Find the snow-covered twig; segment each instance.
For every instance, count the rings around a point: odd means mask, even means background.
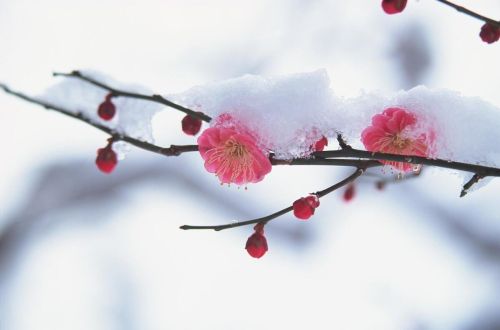
[[[0,83],[0,88],[9,94],[31,103],[44,107],[46,109],[56,111],[65,115],[86,123],[110,135],[114,141],[125,141],[139,148],[166,156],[177,156],[185,152],[198,151],[198,145],[172,145],[169,147],[162,147],[125,135],[106,126],[92,121],[81,113],[75,113],[56,105],[32,97],[16,91],[14,91],[4,84]]]
[[[162,96],[157,94],[151,95],[147,95],[131,92],[120,90],[107,85],[83,74],[79,71],[73,71],[70,73],[62,73],[54,72],[52,76],[60,76],[79,79],[87,82],[93,85],[104,89],[110,92],[114,96],[120,96],[156,102],[175,109],[206,122],[210,122],[212,118],[201,112],[195,111],[175,103],[168,100]]]
[[[464,7],[451,2],[446,0],[435,0],[442,3],[455,9],[460,12],[472,17],[473,17],[486,23],[487,23],[491,24],[500,28],[500,21],[496,21],[492,19],[477,13]]]
[[[286,208],[264,217],[246,221],[236,222],[231,223],[222,225],[204,226],[200,226],[184,225],[180,227],[180,229],[187,230],[198,229],[213,230],[218,231],[226,229],[250,225],[260,223],[264,224],[292,211],[294,206],[290,206]],[[343,180],[323,190],[313,193],[315,195],[320,198],[350,183],[354,181],[364,173],[366,169],[364,168],[357,168],[355,172]]]

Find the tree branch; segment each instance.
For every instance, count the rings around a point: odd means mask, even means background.
[[[475,18],[484,22],[489,23],[499,28],[500,28],[500,21],[496,21],[492,19],[477,13],[462,6],[458,5],[446,0],[435,0],[439,2],[440,2],[457,10],[458,11],[467,15]]]
[[[325,159],[332,158],[356,158],[372,160],[377,160],[394,161],[415,164],[426,165],[469,172],[476,173],[484,177],[489,176],[500,177],[500,169],[491,167],[466,163],[446,160],[438,159],[434,159],[417,156],[408,155],[401,155],[367,151],[355,149],[344,149],[340,150],[315,152],[312,156],[318,156]]]
[[[185,230],[201,229],[205,229],[219,231],[226,229],[249,225],[260,223],[266,224],[266,223],[275,219],[293,210],[293,205],[286,208],[264,217],[246,221],[229,223],[230,224],[207,226],[200,226],[184,225],[179,228]],[[313,193],[320,198],[342,187],[355,180],[365,172],[365,168],[357,168],[355,172],[343,180],[323,190]]]
[[[162,147],[143,141],[131,137],[98,123],[96,123],[79,112],[75,113],[58,106],[26,95],[16,91],[11,90],[8,86],[0,83],[0,88],[4,90],[8,94],[15,96],[30,103],[36,104],[43,107],[48,110],[52,110],[86,123],[110,135],[114,141],[125,141],[139,148],[166,156],[177,156],[185,152],[198,151],[198,145],[172,145],[168,148]]]
[[[145,100],[158,103],[175,109],[206,122],[210,122],[212,118],[207,115],[190,109],[177,104],[168,100],[162,96],[157,94],[153,95],[147,95],[120,90],[116,89],[94,79],[84,75],[78,71],[73,71],[70,73],[62,73],[54,72],[52,76],[60,76],[79,79],[87,82],[93,85],[104,89],[110,92],[114,96],[120,96],[132,98]]]

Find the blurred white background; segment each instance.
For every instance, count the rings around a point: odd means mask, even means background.
[[[359,181],[356,198],[350,204],[343,203],[340,192],[325,197],[313,220],[302,224],[289,215],[266,226],[270,251],[258,261],[249,257],[243,247],[252,228],[215,232],[183,232],[177,228],[183,224],[214,224],[263,216],[286,206],[306,193],[327,187],[346,174],[348,169],[278,167],[262,182],[245,190],[220,186],[214,177],[205,173],[198,154],[169,159],[134,149],[110,177],[95,170],[95,151],[105,143],[105,135],[84,124],[0,93],[0,144],[2,151],[0,183],[0,330],[51,329],[500,329],[500,218],[496,204],[500,186],[497,180],[459,200],[460,182],[450,171],[424,170],[421,178],[375,190],[373,178]],[[336,95],[353,96],[364,90],[392,91],[421,84],[452,89],[500,105],[500,44],[485,45],[477,36],[482,23],[432,0],[410,1],[402,15],[384,15],[378,0],[328,1],[324,0],[230,1],[158,0],[132,1],[0,0],[0,81],[35,96],[54,82],[50,72],[89,68],[102,71],[119,80],[140,83],[162,94],[179,92],[196,85],[251,73],[269,76],[327,68]],[[159,145],[194,143],[180,132],[181,112],[164,111],[153,121]],[[499,0],[456,1],[493,18],[500,18]]]

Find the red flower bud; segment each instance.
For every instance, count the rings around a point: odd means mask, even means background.
[[[351,201],[355,195],[355,188],[354,184],[349,184],[344,192],[343,197],[344,201],[347,202]]]
[[[199,132],[202,125],[202,121],[200,119],[193,117],[190,115],[186,115],[182,120],[182,129],[185,134],[194,136],[195,135]]]
[[[314,144],[314,146],[313,150],[316,151],[323,151],[326,145],[327,147],[328,143],[328,139],[324,136]]]
[[[259,258],[263,256],[268,250],[267,240],[265,238],[263,229],[264,225],[262,224],[258,224],[254,227],[255,231],[248,239],[245,248],[249,254],[251,256],[255,258]]]
[[[482,26],[480,34],[480,36],[483,41],[489,44],[493,43],[499,40],[500,38],[500,27],[494,26],[494,25],[490,23],[486,23]]]
[[[116,108],[114,104],[111,102],[112,94],[108,94],[105,99],[105,101],[100,104],[98,108],[98,114],[101,119],[106,120],[111,120],[114,116],[116,112]]]
[[[390,14],[396,14],[401,12],[405,9],[407,2],[407,0],[383,0],[382,3],[382,7],[385,13]]]
[[[111,144],[110,144],[104,148],[102,148],[98,149],[97,153],[97,157],[95,161],[96,164],[100,171],[101,171],[108,174],[112,172],[117,164],[117,157],[116,153],[112,150]]]
[[[301,198],[297,200],[293,203],[293,210],[294,214],[298,219],[305,220],[309,219],[314,213],[316,208],[320,205],[319,199],[316,195],[312,194],[308,196]]]

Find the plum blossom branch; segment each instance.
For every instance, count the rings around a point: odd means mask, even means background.
[[[473,17],[486,23],[488,23],[500,28],[500,21],[496,21],[490,18],[477,13],[464,7],[451,2],[446,0],[435,0],[442,3],[455,9],[460,12],[472,17]]]
[[[432,159],[416,156],[406,156],[376,152],[370,152],[351,148],[345,144],[344,149],[333,151],[314,152],[313,158],[305,159],[283,160],[278,160],[271,158],[273,165],[323,165],[346,166],[362,166],[366,168],[381,165],[374,160],[386,160],[417,164],[428,165],[471,172],[484,176],[500,176],[500,169],[479,165],[436,159]],[[26,95],[12,90],[7,86],[0,83],[0,87],[7,93],[31,103],[39,105],[47,109],[56,111],[73,118],[80,120],[105,132],[114,137],[115,141],[121,140],[129,143],[142,149],[167,156],[176,156],[184,152],[194,151],[198,151],[198,146],[194,145],[182,146],[172,146],[168,148],[161,147],[144,141],[139,140],[113,130],[108,127],[92,121],[81,113],[74,113],[61,107]],[[347,159],[326,159],[329,158],[361,158],[357,160]],[[370,159],[372,162],[365,162]]]
[[[30,103],[36,104],[43,107],[48,110],[52,110],[86,123],[110,135],[114,141],[125,141],[139,148],[166,156],[177,156],[185,152],[198,151],[198,145],[172,145],[169,147],[162,147],[143,141],[134,138],[114,130],[104,125],[94,122],[89,118],[85,116],[80,112],[75,113],[56,105],[32,97],[16,91],[14,91],[4,84],[0,83],[0,88],[4,90],[8,94],[15,96]]]
[[[98,81],[81,73],[80,71],[73,71],[69,73],[64,73],[54,72],[52,76],[59,76],[79,79],[106,90],[110,92],[114,96],[120,96],[144,100],[159,103],[166,106],[173,108],[191,116],[199,119],[206,122],[210,122],[212,118],[207,115],[197,111],[187,108],[175,103],[170,101],[162,96],[157,94],[152,95],[148,95],[120,90]]]
[[[339,142],[342,150],[324,151],[313,153],[311,158],[303,158],[288,160],[279,160],[270,155],[270,160],[273,165],[315,165],[338,166],[347,166],[367,168],[382,166],[378,161],[382,160],[425,165],[471,172],[483,177],[492,176],[496,177],[500,176],[500,169],[496,168],[479,165],[439,159],[434,159],[416,156],[409,156],[377,152],[372,152],[355,149],[346,144],[342,138],[338,136]],[[0,83],[0,88],[9,94],[31,103],[36,104],[45,108],[59,112],[65,115],[84,122],[112,136],[114,141],[125,141],[139,148],[166,156],[177,156],[185,152],[189,152],[198,151],[198,146],[194,145],[162,147],[134,138],[93,121],[79,112],[75,113],[56,105],[32,97],[16,91],[11,90],[7,85]],[[113,89],[109,89],[112,93],[117,91]],[[127,93],[125,92],[119,91],[119,93]]]
[[[226,229],[250,225],[260,223],[265,224],[293,210],[293,205],[283,209],[272,214],[259,218],[245,221],[237,222],[230,223],[222,225],[201,226],[185,225],[181,226],[180,229],[187,230],[199,229],[220,231]],[[315,195],[320,198],[350,183],[354,181],[364,173],[366,169],[364,168],[357,168],[356,171],[346,178],[339,182],[323,190],[313,193]]]

